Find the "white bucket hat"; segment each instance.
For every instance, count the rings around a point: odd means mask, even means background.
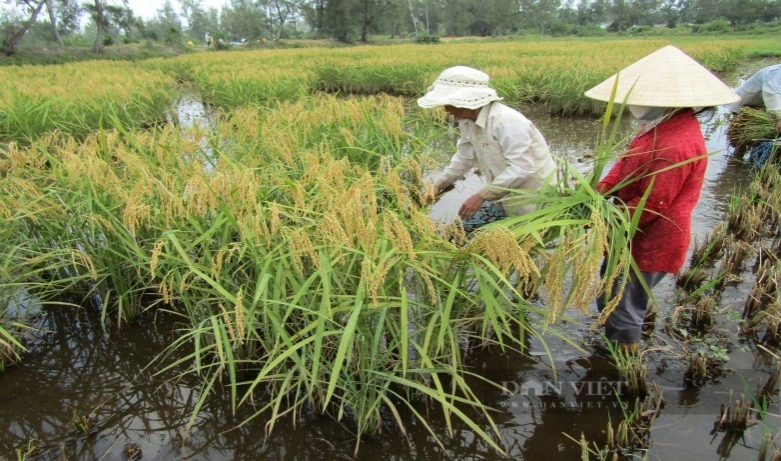
[[[659,107],[707,107],[728,104],[739,100],[740,96],[702,65],[676,47],[668,45],[630,65],[596,86],[585,92],[585,96],[602,101],[609,101],[616,77],[618,81],[615,102],[638,106]]]
[[[417,100],[419,107],[430,108],[446,105],[469,109],[477,109],[493,101],[501,100],[494,89],[489,86],[489,76],[483,72],[466,66],[456,66],[444,70],[429,88],[427,93]]]

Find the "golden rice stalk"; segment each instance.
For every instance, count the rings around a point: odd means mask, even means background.
[[[158,286],[159,292],[161,296],[164,303],[169,304],[173,303],[173,291],[174,293],[173,284],[174,284],[173,277],[174,272],[175,271],[171,270],[164,276]]]
[[[209,183],[203,175],[195,175],[189,179],[185,186],[183,194],[187,212],[203,217],[207,215],[218,207],[218,202],[217,197],[211,192]]]
[[[318,232],[324,244],[331,246],[348,245],[351,241],[336,210],[327,210],[318,224]],[[344,263],[344,252],[339,252],[340,262]]]
[[[71,252],[71,259],[75,267],[83,266],[87,268],[93,280],[98,280],[98,274],[95,266],[90,256],[83,251],[74,248]]]
[[[319,270],[321,266],[320,260],[310,237],[309,229],[301,227],[302,228],[292,228],[286,237],[287,243],[292,251],[293,261],[297,269],[302,273],[307,273],[310,265],[314,265]],[[308,262],[303,258],[309,258]]]
[[[218,305],[222,313],[223,322],[227,328],[232,341],[235,342],[237,341],[236,333],[229,313],[222,303],[219,303]]]
[[[549,323],[554,323],[558,315],[564,309],[564,289],[568,271],[569,255],[576,243],[577,235],[573,230],[568,229],[556,248],[551,254],[547,262],[542,288],[546,296],[546,303],[548,314],[546,321]]]
[[[390,270],[397,266],[403,259],[399,256],[394,257],[388,257],[383,260],[375,267],[374,271],[369,278],[369,292],[373,302],[378,304],[379,294],[379,289],[384,283]],[[403,287],[399,289],[404,289]]]
[[[409,260],[414,262],[417,258],[414,243],[407,227],[397,216],[392,213],[384,213],[382,216],[382,226],[384,235],[390,240],[394,248],[398,248],[402,252],[406,252]]]
[[[240,345],[244,343],[245,333],[246,333],[245,324],[243,301],[244,294],[242,286],[236,296],[235,315],[237,332]]]
[[[229,263],[234,255],[241,250],[241,245],[238,243],[232,243],[221,248],[214,256],[210,275],[213,278],[217,278],[225,263]]]
[[[156,278],[156,270],[159,264],[159,256],[163,253],[165,246],[165,239],[159,239],[156,243],[153,249],[150,259],[150,273],[152,279]]]
[[[127,199],[123,215],[123,222],[131,234],[135,236],[137,228],[142,224],[150,225],[152,216],[152,208],[147,202],[149,195],[145,184],[139,182],[134,186]]]
[[[576,242],[578,251],[573,252],[571,258],[573,265],[578,271],[569,290],[570,294],[568,303],[568,307],[579,309],[585,313],[589,312],[590,304],[612,281],[609,277],[604,279],[599,276],[603,255],[607,253],[609,244],[607,236],[608,230],[604,221],[599,215],[599,211],[594,209],[591,218],[592,226],[589,232],[584,233]]]
[[[25,168],[29,168],[35,171],[39,171],[43,170],[47,162],[47,158],[37,149],[32,149],[28,148],[20,149],[17,143],[11,142],[4,148],[0,149],[0,173],[4,176],[11,171]],[[42,142],[43,146],[54,144],[51,137],[47,136]]]
[[[523,280],[527,280],[540,276],[539,270],[533,260],[530,251],[536,242],[528,240],[523,244],[517,239],[510,229],[504,226],[496,225],[476,232],[474,236],[462,250],[465,254],[475,253],[485,257],[502,272],[509,275],[512,271],[517,271],[519,277]]]

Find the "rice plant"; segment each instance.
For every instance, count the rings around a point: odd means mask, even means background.
[[[553,321],[567,308],[575,308],[587,312],[593,299],[603,295],[607,301],[598,321],[603,322],[618,303],[630,270],[636,270],[629,249],[629,242],[636,229],[650,188],[639,202],[635,212],[630,214],[620,203],[613,203],[610,197],[611,191],[604,195],[596,190],[596,186],[608,161],[616,157],[617,133],[622,111],[613,119],[614,105],[611,101],[606,108],[592,169],[586,176],[563,160],[555,183],[548,187],[544,186],[538,191],[524,192],[521,199],[537,205],[535,212],[501,221],[518,236],[532,236],[544,250],[541,266],[541,287],[549,311],[548,320]]]
[[[622,388],[625,392],[625,394],[632,397],[649,395],[649,389],[647,381],[647,369],[645,357],[643,353],[637,353],[632,350],[626,349],[610,341],[606,341],[607,346],[623,384]]]
[[[90,61],[43,67],[39,66],[3,67],[0,71],[0,141],[28,142],[50,132],[66,133],[81,138],[98,129],[112,126],[112,116],[128,129],[139,129],[165,121],[172,97],[170,93],[174,81],[161,72],[136,68],[134,63]]]
[[[714,290],[721,293],[725,286],[734,286],[741,282],[743,278],[739,275],[743,270],[743,265],[747,257],[755,252],[754,247],[749,243],[739,240],[731,240],[727,245],[724,258],[722,260],[715,279]]]
[[[753,319],[757,314],[776,301],[778,290],[778,266],[770,261],[765,261],[758,270],[754,284],[744,306],[743,318],[749,320]]]
[[[743,152],[757,142],[762,140],[775,139],[776,135],[775,125],[777,120],[769,113],[764,110],[750,107],[743,107],[738,115],[733,118],[730,122],[727,134],[730,144],[737,149],[738,152]]]
[[[571,308],[587,310],[594,298],[607,292],[609,313],[616,301],[610,290],[633,270],[628,244],[639,218],[595,191],[595,185],[619,141],[607,110],[594,170],[585,176],[566,164],[559,182],[525,198],[540,205],[535,213],[488,227],[456,245],[445,237],[448,229],[429,220],[421,199],[430,185],[423,179],[433,163],[428,138],[435,115],[409,126],[404,101],[385,95],[361,99],[309,94],[318,84],[315,72],[331,57],[366,59],[356,84],[383,91],[364,68],[390,69],[408,54],[354,49],[319,57],[314,51],[232,54],[198,61],[193,56],[145,63],[141,67],[187,79],[222,107],[243,107],[225,114],[211,133],[166,126],[142,132],[125,123],[121,111],[111,108],[89,123],[78,122],[78,141],[63,132],[31,138],[28,147],[10,143],[0,154],[0,214],[6,270],[0,278],[51,300],[57,295],[101,309],[105,322],[122,326],[146,310],[164,308],[181,318],[181,333],[155,365],[167,369],[184,363],[203,383],[188,430],[217,385],[230,392],[232,410],[252,404],[251,418],[266,417],[269,432],[282,415],[298,416],[307,408],[352,426],[358,451],[362,434],[374,434],[390,426],[406,431],[402,410],[410,412],[426,428],[428,411],[440,411],[451,433],[457,419],[501,453],[498,430],[489,410],[469,386],[467,378],[483,379],[463,362],[464,343],[521,350],[528,335],[558,334],[551,326]],[[468,48],[501,88],[513,89],[522,100],[564,101],[571,91],[565,81],[579,76],[567,56],[555,56],[567,46],[533,44],[528,47],[543,58],[515,69],[481,47]],[[398,77],[421,80],[391,84],[398,91],[413,93],[438,70],[463,55],[464,48],[445,47],[428,62],[402,69]],[[642,50],[622,48],[608,60],[595,62],[589,78],[598,79]],[[2,324],[0,343],[15,360],[21,345],[18,332]],[[587,62],[595,47],[579,43],[575,51]],[[545,308],[526,299],[539,286]],[[607,278],[598,277],[605,253]],[[531,93],[531,83],[540,79],[546,83]],[[237,69],[236,56],[248,61]]]
[[[733,400],[733,391],[730,390],[727,404],[721,404],[719,417],[714,424],[713,432],[717,432],[726,431],[741,432],[758,423],[750,421],[752,412],[752,401],[746,398],[742,394],[739,399]]]
[[[702,297],[693,304],[689,303],[676,307],[672,315],[672,322],[676,325],[679,330],[684,328],[687,336],[701,334],[708,331],[715,323],[715,309],[717,305],[717,298],[712,296],[707,297]]]
[[[41,445],[41,441],[37,439],[30,439],[24,446],[15,449],[15,452],[17,461],[24,461],[30,459],[35,459],[42,455],[44,451]]]
[[[713,337],[705,336],[704,339],[695,338],[687,344],[687,349],[684,350],[687,361],[687,365],[684,374],[684,383],[688,386],[699,388],[715,377],[721,372],[723,366],[729,359],[726,349],[721,346]]]
[[[227,118],[206,141],[172,127],[151,132],[99,131],[77,144],[67,137],[49,136],[24,149],[12,145],[3,163],[2,190],[17,201],[5,213],[9,241],[47,250],[55,259],[39,274],[10,257],[14,270],[54,291],[71,292],[80,302],[89,301],[120,327],[147,309],[164,307],[183,318],[183,330],[169,351],[186,350],[186,357],[172,364],[160,358],[163,368],[185,362],[205,382],[193,419],[216,384],[230,389],[233,409],[263,399],[251,416],[269,418],[269,431],[280,414],[299,414],[306,407],[352,425],[357,435],[376,433],[389,423],[381,415],[389,411],[402,431],[401,408],[407,408],[425,424],[422,402],[434,402],[448,422],[458,418],[501,452],[490,411],[471,390],[465,378],[473,374],[462,361],[463,341],[520,350],[527,335],[541,335],[532,319],[545,317],[543,310],[526,302],[511,281],[539,276],[529,248],[537,239],[519,239],[506,229],[490,229],[463,246],[454,245],[418,204],[424,191],[422,163],[409,153],[422,152],[418,139],[401,128],[404,107],[392,97],[352,100],[323,97],[307,101],[280,102],[276,111],[239,110]],[[466,414],[464,406],[475,408],[488,423],[485,427]],[[465,286],[467,276],[476,283],[474,292]]]
[[[710,276],[702,267],[695,267],[691,269],[679,272],[676,276],[676,285],[682,289],[690,292],[695,290],[701,286]]]
[[[758,457],[758,461],[777,461],[781,460],[781,449],[777,448],[775,442],[781,433],[776,433],[775,435],[771,432],[766,432],[763,436],[762,442],[760,446]],[[770,454],[770,458],[768,458],[768,454]]]
[[[762,213],[751,196],[747,194],[743,194],[736,197],[731,197],[727,220],[727,231],[732,233],[735,239],[750,242],[755,240],[759,237],[762,224]]]
[[[564,434],[568,439],[578,442],[581,447],[581,460],[596,460],[615,461],[627,459],[647,459],[645,452],[650,448],[648,442],[651,427],[664,406],[663,392],[655,382],[649,394],[642,399],[638,398],[628,404],[620,400],[619,401],[623,417],[615,428],[612,421],[607,422],[604,445],[593,440],[591,446],[582,434],[579,442],[568,434]]]
[[[71,425],[73,429],[83,436],[88,437],[92,435],[97,432],[97,427],[94,426],[96,422],[92,416],[88,415],[74,415]]]
[[[690,260],[690,267],[693,269],[704,265],[715,260],[723,255],[723,251],[725,247],[726,237],[726,225],[723,223],[717,226],[701,241],[696,238],[693,247],[692,254]]]
[[[669,43],[664,40],[609,40],[609,47],[602,42],[574,42],[444,43],[437,46],[436,53],[420,54],[420,47],[413,44],[384,47],[355,47],[332,49],[257,50],[230,53],[194,54],[144,62],[143,67],[166,72],[177,80],[190,82],[209,102],[232,109],[248,105],[267,107],[277,100],[295,101],[318,91],[335,92],[342,94],[368,94],[389,93],[415,97],[421,95],[441,70],[454,65],[468,63],[485,71],[492,77],[492,84],[510,105],[533,101],[546,105],[553,113],[579,113],[602,114],[604,105],[583,96],[584,91],[639,58]],[[681,37],[676,44],[715,72],[723,72],[734,68],[743,56],[745,48],[773,42],[769,40],[724,40],[716,41]]]
[[[776,360],[772,368],[770,375],[765,383],[757,392],[757,399],[759,400],[772,401],[774,396],[778,394],[779,390],[779,384],[781,384],[781,361]]]

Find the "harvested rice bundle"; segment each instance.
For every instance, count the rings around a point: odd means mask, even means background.
[[[728,131],[728,140],[731,146],[733,146],[738,154],[742,154],[754,144],[759,141],[764,140],[774,139],[777,135],[775,128],[776,122],[775,117],[769,113],[763,110],[749,107],[744,107],[737,116],[730,121]]]

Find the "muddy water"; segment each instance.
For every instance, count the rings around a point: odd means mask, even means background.
[[[0,457],[16,458],[15,450],[35,438],[45,451],[41,459],[126,459],[123,449],[137,443],[145,460],[191,459],[204,460],[262,459],[352,459],[356,442],[349,428],[323,416],[305,415],[297,421],[281,419],[268,439],[261,417],[239,426],[252,408],[242,408],[239,415],[231,415],[229,395],[212,395],[187,434],[188,419],[198,399],[197,383],[178,381],[176,369],[159,372],[160,366],[146,367],[176,333],[174,319],[146,319],[118,333],[105,334],[98,317],[88,309],[59,307],[42,311],[37,326],[53,334],[38,333],[33,350],[23,363],[0,374]],[[507,392],[473,383],[485,403],[496,408],[495,417],[503,445],[514,459],[579,460],[580,448],[565,435],[599,440],[610,417],[615,421],[621,414],[611,388],[619,381],[612,366],[588,347],[581,351],[548,334],[544,338],[552,350],[552,361],[538,340],[529,340],[530,356],[522,357],[500,351],[474,351],[470,359],[477,372],[504,385]],[[667,404],[652,429],[648,459],[670,460],[755,459],[764,427],[758,424],[739,439],[710,433],[721,403],[726,402],[730,389],[738,393],[767,377],[771,363],[770,356],[751,342],[737,339],[735,323],[727,320],[729,307],[741,308],[752,280],[749,273],[744,283],[725,291],[721,329],[731,346],[726,375],[697,390],[686,389],[683,382],[683,361],[676,353],[675,342],[662,327],[673,306],[674,282],[668,277],[655,291],[661,313],[647,346],[658,351],[649,354],[649,379],[661,385]],[[443,449],[410,414],[405,414],[407,437],[394,428],[379,436],[362,440],[358,459],[502,459],[467,428],[455,423],[452,438],[441,416],[432,410],[428,421],[441,440]],[[716,119],[705,125],[711,157],[704,192],[695,213],[695,236],[702,236],[723,219],[730,196],[751,178],[747,165],[727,153],[723,128]],[[600,122],[589,118],[555,118],[530,108],[523,109],[547,137],[554,153],[578,162],[593,149]],[[431,210],[435,219],[451,220],[461,201],[481,186],[478,178],[472,175]],[[561,326],[576,338],[590,339],[595,335],[589,328],[590,317],[583,316]],[[87,436],[72,427],[73,420],[82,416],[90,417],[91,432]],[[195,102],[189,112],[196,123],[206,117]],[[767,417],[773,431],[780,425],[777,416]],[[778,403],[769,412],[778,415]]]

